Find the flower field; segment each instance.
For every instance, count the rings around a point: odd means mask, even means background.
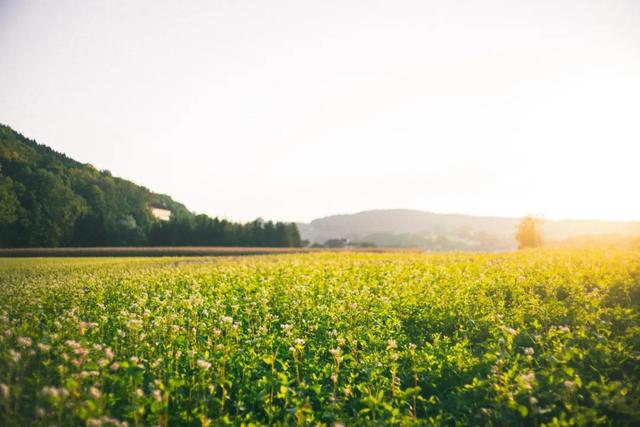
[[[218,259],[202,258],[0,259],[0,426],[51,425],[280,425],[640,425],[640,252],[616,250],[557,250],[487,255],[457,254],[300,254]]]

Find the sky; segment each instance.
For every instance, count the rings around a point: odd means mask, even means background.
[[[245,221],[258,217],[301,222],[328,215],[373,209],[404,208],[513,217],[533,213],[550,219],[573,218],[640,220],[640,0],[379,1],[367,0],[278,1],[210,0],[206,1],[116,0],[0,0],[0,122],[69,156],[173,197],[195,212]]]

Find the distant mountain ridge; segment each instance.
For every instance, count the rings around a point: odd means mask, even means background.
[[[462,214],[444,214],[408,209],[390,209],[386,210],[371,210],[350,214],[334,215],[298,224],[302,239],[320,243],[330,239],[348,239],[353,242],[368,242],[387,247],[423,247],[434,250],[470,250],[491,251],[515,249],[516,245],[514,237],[519,218],[468,215]],[[547,240],[559,241],[580,236],[593,235],[622,235],[627,236],[640,235],[640,221],[569,220],[543,220],[543,232]]]

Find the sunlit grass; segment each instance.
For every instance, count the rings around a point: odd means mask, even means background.
[[[202,425],[231,423],[284,424],[499,424],[636,424],[640,422],[640,252],[625,251],[579,250],[539,250],[503,255],[335,254],[287,255],[212,260],[207,258],[0,260],[0,425]]]

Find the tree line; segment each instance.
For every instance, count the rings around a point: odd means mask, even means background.
[[[281,247],[300,246],[300,236],[296,224],[257,220],[246,224],[191,213],[185,206],[164,195],[154,193],[129,181],[115,177],[105,170],[100,171],[88,164],[83,164],[19,134],[8,127],[0,125],[0,247],[110,246],[205,246],[272,246]],[[171,220],[161,222],[151,214],[152,206],[171,211]]]
[[[156,222],[148,234],[148,244],[152,246],[248,246],[269,247],[301,247],[301,241],[297,226],[293,223],[287,223],[257,220],[244,224],[232,222],[223,219],[213,218],[203,215],[198,215],[165,222]]]

